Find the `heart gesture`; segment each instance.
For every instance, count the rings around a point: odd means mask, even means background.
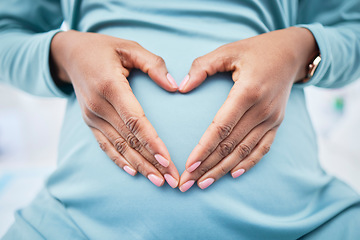
[[[187,191],[196,181],[201,189],[205,189],[229,172],[235,179],[258,163],[263,156],[269,151],[277,130],[283,119],[288,98],[294,82],[305,77],[308,60],[318,51],[316,43],[311,33],[303,28],[292,27],[285,29],[271,32],[224,45],[213,51],[194,60],[190,70],[178,89],[175,81],[168,72],[162,58],[151,53],[135,42],[95,33],[85,33],[70,31],[57,34],[51,44],[52,73],[60,85],[67,81],[73,85],[85,121],[91,129],[103,151],[120,167],[129,174],[134,175],[139,171],[157,186],[163,186],[165,179],[172,188],[179,187],[182,192]],[[207,77],[219,72],[231,72],[234,84],[225,102],[216,115],[213,121],[191,153],[186,163],[186,170],[180,177],[167,149],[146,117],[140,105],[131,90],[127,78],[132,68],[139,69],[146,73],[160,86],[168,91],[186,93],[199,86]],[[108,59],[100,62],[96,59]]]
[[[165,180],[174,188],[178,186],[179,174],[171,159],[166,146],[158,136],[155,130],[146,117],[142,108],[132,92],[127,78],[132,68],[137,68],[146,73],[160,86],[169,91],[174,92],[178,88],[175,81],[168,72],[162,58],[148,51],[135,42],[96,33],[85,33],[74,31],[69,31],[56,34],[51,44],[52,68],[54,74],[62,83],[67,82],[72,84],[82,111],[83,118],[94,134],[102,150],[120,167],[132,176],[139,172],[157,186],[162,186]]]
[[[186,163],[186,171],[182,174],[179,186],[181,191],[185,192],[197,181],[199,188],[204,189],[208,187],[221,177],[230,172],[233,178],[237,178],[258,163],[263,156],[269,151],[277,130],[284,117],[287,102],[293,83],[297,80],[305,77],[307,64],[312,55],[318,51],[316,43],[311,33],[307,29],[293,27],[268,33],[224,45],[204,56],[195,59],[189,72],[180,86],[179,92],[186,93],[200,85],[207,77],[219,72],[231,72],[234,84],[225,102],[216,115],[213,121],[204,134],[197,145],[191,153]]]

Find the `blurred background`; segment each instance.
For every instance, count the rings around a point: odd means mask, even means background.
[[[57,148],[58,140],[66,103],[64,99],[49,99],[34,97],[8,86],[0,84],[0,238],[14,220],[13,214],[16,209],[26,206],[43,186],[44,180],[54,169],[56,165]],[[358,137],[360,133],[360,80],[342,89],[321,89],[310,87],[306,89],[307,102],[313,123],[318,136],[320,160],[325,170],[348,183],[360,193],[360,141]]]

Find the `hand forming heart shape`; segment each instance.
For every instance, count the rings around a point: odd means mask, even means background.
[[[53,75],[59,85],[67,83],[72,83],[83,114],[83,118],[93,132],[103,151],[120,167],[132,176],[138,171],[159,187],[164,184],[165,179],[172,188],[179,186],[181,191],[185,192],[197,181],[200,188],[204,189],[229,172],[236,178],[252,167],[268,152],[275,137],[276,131],[284,117],[286,104],[293,83],[304,76],[308,58],[318,51],[314,38],[307,29],[292,27],[224,45],[210,53],[195,59],[188,74],[178,88],[175,81],[168,72],[164,60],[148,51],[135,42],[95,33],[84,33],[73,31],[58,33],[51,42],[51,66]],[[186,170],[180,177],[167,149],[146,117],[140,105],[131,90],[127,78],[134,67],[146,73],[160,86],[168,91],[173,92],[178,90],[182,93],[186,93],[197,87],[209,76],[219,72],[232,72],[234,83],[227,99],[187,160]],[[98,59],[107,59],[99,63]]]

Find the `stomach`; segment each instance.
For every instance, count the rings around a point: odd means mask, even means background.
[[[296,238],[313,229],[312,225],[305,224],[304,220],[325,221],[326,217],[317,217],[313,214],[327,197],[326,190],[314,197],[314,193],[318,192],[333,180],[320,168],[317,157],[316,138],[306,109],[303,90],[295,87],[290,95],[285,117],[270,151],[253,169],[237,179],[232,179],[230,175],[226,175],[205,191],[195,186],[185,193],[165,185],[159,188],[150,183],[147,179],[139,174],[133,178],[113,163],[99,147],[91,131],[83,121],[80,108],[74,94],[69,98],[60,141],[58,168],[49,178],[46,187],[53,197],[65,206],[69,215],[90,239],[186,239],[190,236],[195,239],[231,239],[251,236],[261,238],[281,237]],[[187,158],[225,100],[233,84],[230,74],[222,73],[209,78],[198,88],[187,94],[169,93],[158,86],[146,75],[135,69],[128,78],[130,84],[146,115],[168,148],[171,158],[180,174],[184,171]],[[171,74],[179,84],[187,73],[194,59],[230,41],[229,38],[208,39],[205,35],[186,35],[140,27],[136,32],[131,27],[115,28],[108,27],[101,30],[102,33],[137,41],[150,51],[163,57]],[[241,32],[243,38],[254,35],[255,31]]]
[[[307,193],[316,191],[331,180],[323,172],[318,164],[315,137],[307,114],[302,90],[294,89],[290,97],[286,116],[270,152],[255,167],[238,179],[233,179],[227,174],[208,189],[202,190],[195,186],[185,193],[165,185],[159,189],[139,174],[134,177],[127,174],[112,162],[100,148],[90,130],[82,119],[80,108],[74,95],[69,99],[59,147],[59,165],[46,184],[51,194],[65,206],[70,216],[91,239],[166,239],[176,235],[180,239],[186,239],[190,232],[208,239],[223,239],[225,233],[229,238],[254,234],[254,230],[261,229],[262,234],[273,234],[274,229],[282,230],[289,227],[300,228],[289,223],[286,219],[299,220],[310,213],[305,210],[312,197]],[[149,119],[166,145],[180,174],[184,171],[187,158],[223,103],[233,84],[229,74],[219,74],[210,78],[201,86],[190,94],[169,93],[160,88],[146,75],[135,70],[129,78],[132,89]],[[169,67],[170,73],[175,68],[173,76],[179,80],[186,74],[188,64],[184,64],[180,61]]]

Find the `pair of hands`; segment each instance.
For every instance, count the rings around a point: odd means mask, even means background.
[[[73,85],[85,121],[91,129],[101,148],[118,166],[131,175],[139,172],[157,186],[163,185],[165,181],[173,188],[179,187],[184,193],[197,181],[199,187],[204,189],[229,172],[236,178],[255,165],[268,152],[273,141],[278,127],[283,119],[286,105],[293,83],[306,75],[306,65],[309,61],[309,57],[317,50],[314,38],[307,29],[292,27],[224,45],[206,55],[195,59],[188,74],[178,88],[177,84],[168,72],[164,60],[160,57],[148,51],[135,42],[95,33],[85,33],[74,31],[62,32],[55,35],[51,44],[51,66],[53,75],[60,83],[67,82]],[[127,78],[132,68],[140,69],[162,88],[170,92],[179,91],[185,94],[198,86],[209,76],[219,72],[232,72],[234,84],[225,102],[216,115],[213,121],[191,153],[186,163],[186,170],[180,177],[167,149],[146,117],[140,105],[131,90]]]

